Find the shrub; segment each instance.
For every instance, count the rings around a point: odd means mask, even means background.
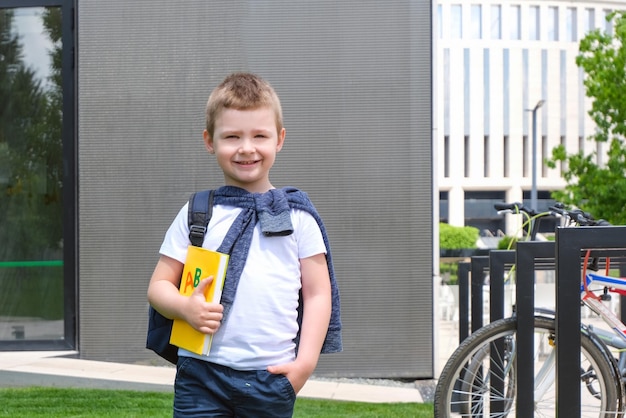
[[[439,239],[440,249],[465,249],[467,248],[472,249],[477,247],[476,243],[479,236],[479,231],[477,228],[469,226],[460,227],[452,226],[446,223],[439,223]]]
[[[509,250],[509,249],[513,250],[516,248],[516,244],[518,240],[516,237],[510,236],[504,236],[498,243],[498,249],[501,250]]]
[[[440,250],[455,250],[476,249],[479,232],[477,228],[469,226],[460,227],[452,226],[446,223],[439,223],[439,238]],[[456,284],[458,279],[458,265],[456,261],[452,263],[446,262],[440,262],[440,272],[443,282],[449,284]]]

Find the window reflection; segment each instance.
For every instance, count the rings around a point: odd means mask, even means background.
[[[462,39],[462,8],[460,4],[456,4],[451,6],[451,39]]]
[[[482,9],[481,5],[471,5],[471,17],[472,35],[472,39],[482,39]]]
[[[510,9],[509,25],[510,27],[510,40],[521,40],[521,14],[519,5],[513,5]]]
[[[55,340],[64,338],[64,311],[62,209],[61,193],[63,176],[61,123],[62,115],[61,59],[61,12],[59,8],[0,9],[0,95],[3,99],[0,104],[0,229],[0,340]]]
[[[529,40],[539,40],[540,21],[539,8],[538,6],[529,6],[529,15],[528,19],[529,21]]]
[[[558,13],[558,8],[551,5],[548,9],[548,16],[547,21],[548,27],[548,41],[558,41],[559,39]]]
[[[501,5],[491,5],[491,39],[501,39],[502,35],[502,26]]]
[[[567,40],[571,42],[576,42],[577,40],[577,9],[572,7],[567,9],[567,16],[566,20],[567,30]]]
[[[584,28],[585,34],[595,29],[595,10],[591,8],[585,8],[584,13],[584,20],[583,18]]]
[[[438,35],[439,39],[443,38],[443,21],[442,10],[442,6],[440,3],[437,7],[437,25]]]
[[[24,64],[33,70],[36,78],[43,83],[47,85],[51,67],[51,57],[50,55],[53,45],[43,26],[43,18],[44,8],[20,8],[14,10],[14,25],[15,33],[18,35],[23,46],[23,55],[22,60]]]
[[[608,18],[611,13],[611,10],[607,9],[603,9],[605,10],[602,10],[602,23],[604,26],[604,30],[608,36],[613,36],[613,21],[611,20],[607,20],[607,16]]]

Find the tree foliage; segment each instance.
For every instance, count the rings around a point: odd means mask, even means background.
[[[584,84],[587,96],[593,100],[589,114],[597,128],[595,134],[586,139],[594,142],[606,144],[607,154],[598,155],[596,151],[589,153],[580,152],[569,154],[562,144],[556,147],[547,163],[552,168],[562,163],[562,176],[567,184],[564,190],[553,192],[553,198],[567,204],[574,205],[590,213],[596,218],[603,218],[614,224],[626,224],[626,149],[623,144],[626,137],[626,50],[626,14],[622,12],[615,12],[607,16],[607,21],[612,22],[613,34],[597,29],[587,34],[581,41],[576,63],[585,73]]]

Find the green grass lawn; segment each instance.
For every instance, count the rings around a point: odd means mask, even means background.
[[[33,417],[59,418],[80,417],[172,417],[172,394],[160,392],[121,391],[86,389],[71,389],[31,387],[29,388],[20,388],[0,389],[0,417],[18,417],[22,418]],[[368,403],[305,399],[298,399],[296,403],[294,417],[299,418],[340,418],[344,417],[377,418],[393,417],[398,418],[429,418],[433,416],[433,408],[431,404],[410,403]]]

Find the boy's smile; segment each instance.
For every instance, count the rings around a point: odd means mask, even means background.
[[[225,184],[243,188],[250,192],[265,192],[273,187],[269,180],[269,172],[275,160],[276,154],[281,150],[285,136],[285,130],[277,131],[275,114],[271,107],[262,107],[257,109],[248,110],[224,109],[216,120],[213,138],[205,129],[204,134],[204,140],[208,151],[216,155],[217,161],[224,173]]]

